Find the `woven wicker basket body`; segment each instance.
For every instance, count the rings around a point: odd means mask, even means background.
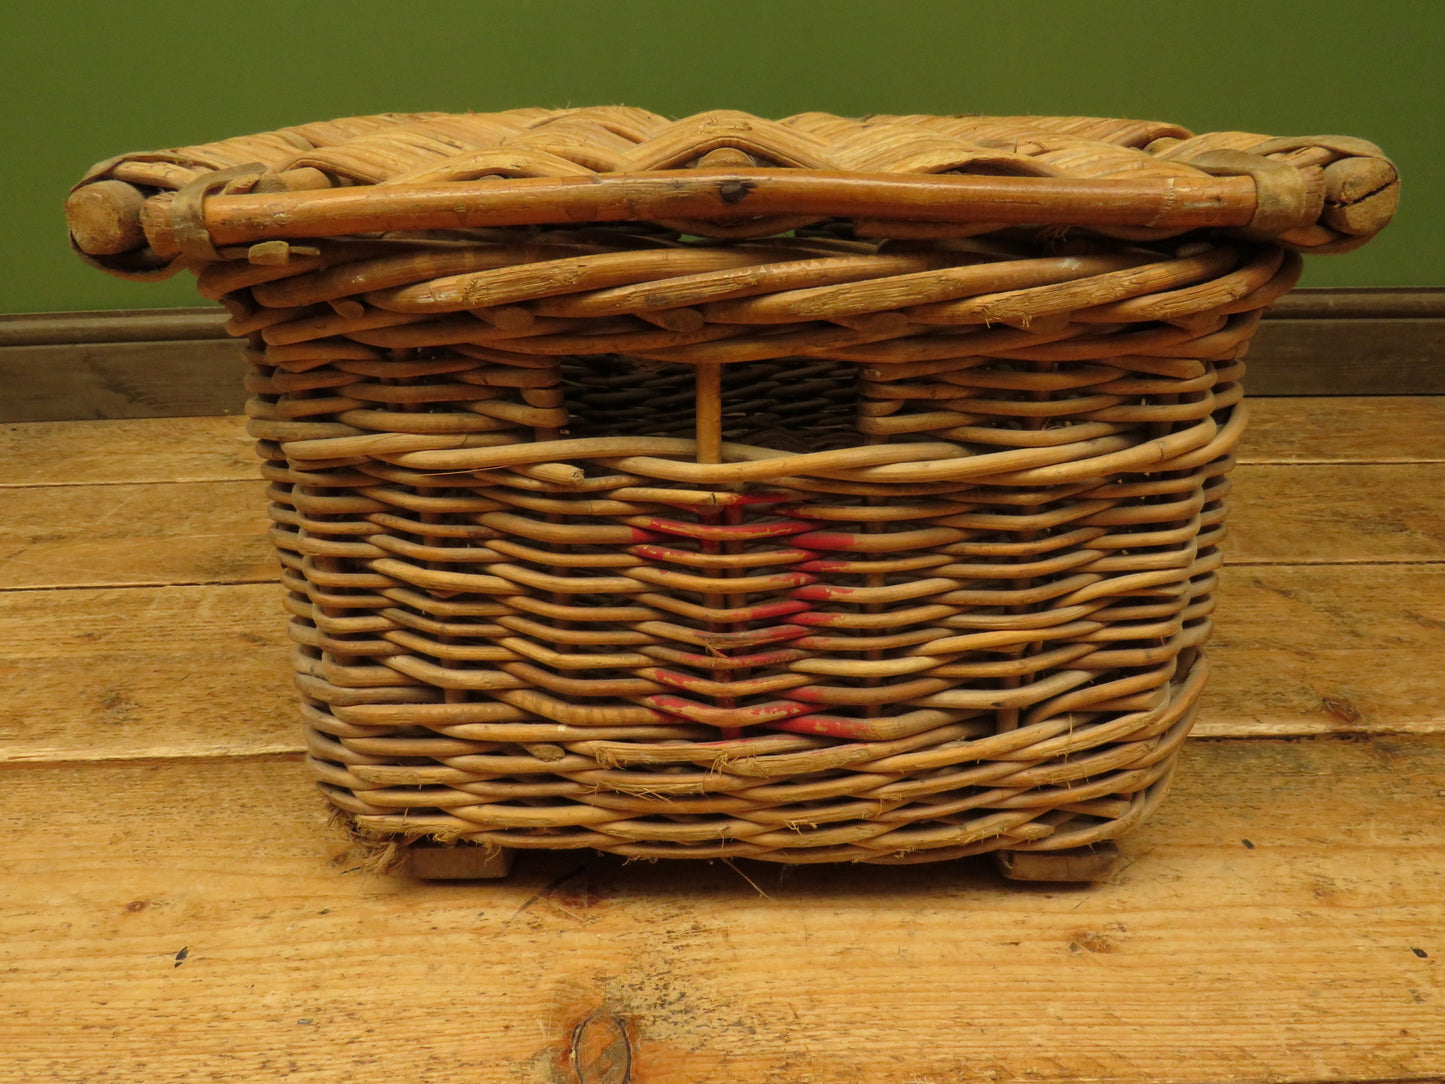
[[[1261,311],[1296,281],[1300,251],[1352,248],[1382,226],[1394,205],[1394,170],[1370,145],[1347,139],[1277,140],[1237,133],[1197,137],[1170,125],[1060,118],[756,118],[720,112],[673,123],[635,109],[359,118],[101,164],[71,196],[75,242],[108,270],[145,275],[190,266],[204,296],[224,302],[251,361],[249,423],[264,461],[312,766],[331,800],[366,830],[528,848],[595,848],[627,855],[912,862],[986,851],[1069,848],[1114,837],[1140,822],[1161,799],[1200,700],[1232,451],[1244,425],[1241,358]]]

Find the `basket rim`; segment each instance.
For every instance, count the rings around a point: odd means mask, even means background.
[[[1020,226],[1098,229],[1127,241],[1215,228],[1308,251],[1340,251],[1360,245],[1388,222],[1397,202],[1398,174],[1377,146],[1348,136],[1277,138],[1230,132],[1194,136],[1177,127],[1087,118],[1011,117],[883,117],[855,120],[809,113],[779,123],[721,109],[676,121],[620,108],[483,114],[423,114],[352,118],[198,146],[123,156],[96,164],[72,191],[67,207],[73,245],[99,266],[118,273],[221,258],[217,246],[405,231],[646,223],[720,242],[774,234],[839,219],[961,228],[980,234]]]

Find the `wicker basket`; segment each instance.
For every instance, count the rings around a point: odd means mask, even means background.
[[[1343,251],[1367,240],[1394,211],[1396,172],[1375,147],[1354,139],[1203,135],[1162,123],[1064,118],[797,116],[778,123],[724,111],[673,122],[637,109],[365,116],[101,163],[70,196],[75,247],[107,271],[141,277],[193,269],[203,296],[223,303],[252,363],[248,415],[265,464],[312,768],[330,798],[365,832],[512,848],[594,848],[631,856],[916,863],[982,852],[1074,849],[1135,827],[1161,800],[1200,699],[1232,450],[1245,423],[1240,360],[1262,310],[1296,282],[1300,251]]]

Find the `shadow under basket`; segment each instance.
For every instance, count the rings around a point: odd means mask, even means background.
[[[513,849],[593,848],[626,856],[911,863],[999,851],[1006,874],[1024,879],[1094,879],[1109,872],[1114,838],[1141,823],[1163,798],[1201,694],[1232,453],[1245,424],[1241,359],[1262,311],[1297,281],[1301,252],[1349,250],[1382,227],[1395,207],[1395,169],[1371,144],[1341,137],[1282,140],[1242,133],[1196,136],[1174,125],[1084,118],[874,117],[862,122],[812,113],[777,123],[726,111],[671,122],[638,109],[352,118],[100,163],[70,196],[73,244],[107,271],[143,277],[193,269],[202,295],[226,304],[252,365],[248,411],[264,464],[312,771],[358,835],[415,849],[422,876],[495,876]]]

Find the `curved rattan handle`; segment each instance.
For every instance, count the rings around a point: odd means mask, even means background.
[[[119,158],[96,166],[66,202],[75,247],[116,271],[128,266],[153,267],[184,257],[204,262],[217,259],[216,246],[390,231],[651,221],[716,238],[763,236],[827,218],[963,227],[976,232],[1018,225],[1093,227],[1127,237],[1161,236],[1205,227],[1238,229],[1304,250],[1329,252],[1361,243],[1385,225],[1394,212],[1399,182],[1393,166],[1371,143],[1335,136],[1272,140],[1239,132],[1186,138],[1162,135],[1143,149],[1103,148],[1120,158],[1094,161],[1094,144],[1065,177],[1056,163],[1026,176],[956,172],[947,166],[967,145],[948,143],[953,158],[908,160],[908,169],[865,164],[859,169],[818,168],[823,162],[757,163],[742,152],[711,152],[682,169],[667,155],[653,168],[622,162],[590,168],[553,156],[546,175],[493,173],[472,179],[385,171],[363,178],[316,168],[305,156],[277,159],[274,148],[239,140],[269,154],[268,165],[222,167],[212,148],[189,148],[135,159],[178,164],[138,173],[160,188],[135,187],[135,162]],[[1033,169],[1032,159],[1015,155],[1005,165]],[[689,153],[699,148],[694,132],[686,143]],[[934,145],[910,129],[925,150]]]
[[[128,185],[111,180],[76,189],[66,205],[75,244],[88,255],[113,255],[132,250],[142,237],[158,256],[208,255],[204,249],[191,253],[191,238],[209,238],[209,245],[233,245],[288,238],[311,238],[386,231],[637,221],[732,221],[774,215],[1010,225],[1134,226],[1181,230],[1205,227],[1249,227],[1257,211],[1256,183],[1251,177],[1147,178],[1138,180],[940,175],[900,176],[789,169],[738,171],[691,170],[558,178],[493,179],[442,184],[361,186],[322,190],[249,193],[190,199],[187,190],[146,200]]]

